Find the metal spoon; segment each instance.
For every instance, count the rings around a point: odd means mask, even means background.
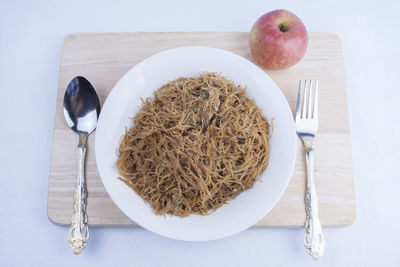
[[[94,88],[86,78],[78,76],[71,80],[65,92],[63,104],[65,118],[70,128],[79,135],[78,154],[78,167],[77,184],[74,196],[74,213],[71,220],[71,225],[68,238],[70,247],[77,256],[85,248],[89,238],[88,221],[86,210],[87,194],[85,176],[85,159],[88,135],[94,131],[96,127],[98,118],[100,111],[100,104],[98,96]]]

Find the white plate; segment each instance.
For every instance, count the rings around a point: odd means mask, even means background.
[[[230,52],[218,49],[205,47],[182,47],[165,51],[148,58],[131,69],[114,87],[103,106],[96,131],[95,148],[97,166],[103,183],[109,195],[119,208],[130,218],[138,224],[151,231],[170,238],[191,241],[201,241],[218,239],[232,235],[242,231],[257,223],[261,219],[271,210],[281,197],[291,177],[294,166],[296,153],[296,137],[293,116],[286,100],[278,87],[267,74],[254,64],[245,59]],[[273,133],[270,143],[270,159],[268,168],[261,176],[261,181],[254,184],[253,188],[243,192],[228,204],[221,207],[215,212],[207,216],[193,215],[183,218],[175,216],[158,216],[154,214],[149,204],[145,203],[134,191],[117,179],[119,175],[115,164],[117,159],[116,152],[126,127],[130,128],[133,124],[132,119],[137,113],[140,105],[140,97],[153,97],[153,92],[164,84],[179,77],[199,76],[203,71],[214,72],[219,72],[233,80],[238,85],[248,85],[247,94],[255,100],[256,104],[260,107],[267,118],[275,118],[273,124]]]

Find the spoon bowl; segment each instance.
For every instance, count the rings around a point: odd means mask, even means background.
[[[64,100],[63,105],[65,118],[70,128],[76,133],[82,136],[86,136],[93,132],[96,127],[98,118],[100,113],[100,101],[94,88],[86,78],[79,76],[72,79],[68,86],[64,95]]]

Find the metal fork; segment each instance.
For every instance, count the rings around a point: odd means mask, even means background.
[[[318,201],[314,179],[314,160],[313,141],[318,129],[318,81],[314,81],[299,81],[299,87],[296,112],[296,130],[298,135],[304,144],[307,167],[307,187],[305,197],[306,216],[305,229],[304,244],[308,252],[314,260],[318,259],[324,254],[326,245],[325,237],[324,236],[318,214]],[[301,102],[302,94],[303,90],[303,100]]]

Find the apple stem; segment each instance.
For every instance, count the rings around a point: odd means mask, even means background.
[[[286,24],[282,23],[279,25],[279,28],[282,33],[283,32],[287,32],[288,30],[288,26]]]

